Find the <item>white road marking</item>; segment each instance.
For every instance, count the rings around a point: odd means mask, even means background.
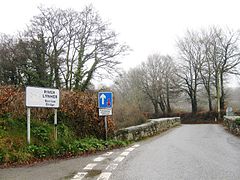
[[[136,148],[140,146],[139,144],[136,144],[131,147]]]
[[[86,170],[91,170],[98,164],[94,163],[89,163],[91,164],[85,165],[87,166],[82,169]]]
[[[114,162],[121,162],[125,157],[120,156],[115,159],[114,158]]]
[[[118,164],[111,163],[111,164],[106,167],[106,170],[111,171],[115,170],[117,168]]]
[[[112,173],[108,172],[105,172],[101,173],[97,180],[108,180]]]
[[[80,172],[76,174],[71,180],[82,180],[85,176],[87,173],[88,172]]]
[[[124,152],[119,155],[123,156],[126,156],[131,152],[124,151],[126,152]]]
[[[102,155],[104,156],[109,156],[113,154],[113,152],[108,152],[104,154]]]
[[[127,149],[124,151],[129,151],[130,152],[134,150],[135,148],[132,147]]]
[[[102,156],[96,158],[95,157],[94,162],[99,162],[104,160],[106,158],[104,157],[100,157]]]

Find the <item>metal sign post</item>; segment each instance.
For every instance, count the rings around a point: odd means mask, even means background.
[[[30,144],[30,108],[27,108],[27,143]]]
[[[54,109],[54,137],[56,141],[57,139],[57,109]]]
[[[108,127],[107,116],[113,115],[112,114],[113,98],[112,92],[99,92],[98,95],[98,102],[99,112],[99,116],[104,116],[105,135],[105,139],[107,140],[108,136]]]
[[[107,116],[104,116],[105,124],[105,138],[107,141],[108,133],[108,127],[107,120]]]

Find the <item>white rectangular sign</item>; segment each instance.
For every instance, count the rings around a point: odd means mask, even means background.
[[[112,115],[112,108],[105,108],[103,109],[99,109],[99,116],[108,116]]]
[[[52,108],[58,108],[59,106],[60,97],[59,94],[59,90],[57,89],[46,88],[34,87],[26,87],[26,106],[29,107],[35,107]]]

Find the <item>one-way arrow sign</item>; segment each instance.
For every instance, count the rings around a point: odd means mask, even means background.
[[[101,108],[112,108],[113,101],[113,97],[112,92],[99,92],[98,95],[98,107]]]
[[[106,99],[106,95],[104,94],[103,93],[100,97],[101,101],[101,104],[104,105],[104,100]]]

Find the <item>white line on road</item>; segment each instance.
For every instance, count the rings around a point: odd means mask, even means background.
[[[88,172],[80,172],[76,174],[71,180],[82,180],[85,176],[87,173]]]
[[[87,166],[82,169],[86,170],[91,170],[98,164],[94,163],[89,163],[91,164],[85,165]]]
[[[101,173],[97,180],[108,180],[112,173],[108,172],[105,172]]]
[[[131,147],[136,148],[140,146],[139,144],[136,144]]]
[[[135,148],[132,147],[127,149],[124,151],[129,151],[130,152],[134,150]]]
[[[120,156],[115,159],[114,158],[114,162],[121,162],[125,157]]]
[[[126,156],[131,152],[126,151],[120,154],[122,156]]]
[[[102,156],[96,158],[95,157],[94,162],[99,162],[104,160],[106,158],[104,157],[100,157]]]
[[[108,152],[104,154],[102,155],[104,156],[109,156],[113,154],[113,152]]]
[[[111,163],[111,164],[106,167],[107,172],[108,171],[112,171],[116,169],[118,165],[118,164]]]

